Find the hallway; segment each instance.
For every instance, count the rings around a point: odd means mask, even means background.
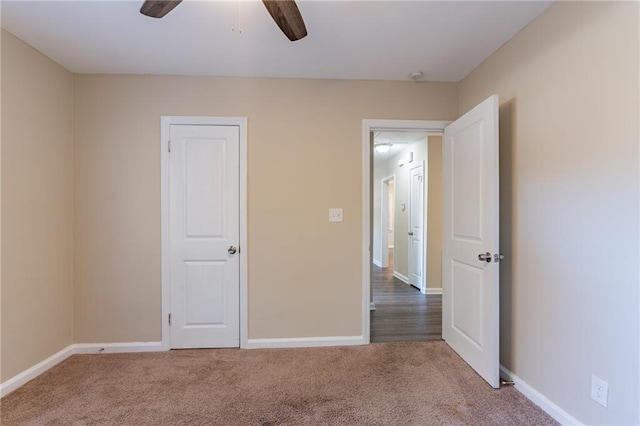
[[[424,295],[417,289],[401,281],[393,276],[392,262],[388,268],[373,267],[371,284],[373,288],[373,298],[376,310],[370,312],[370,343],[393,342],[408,342],[442,340],[442,295]]]

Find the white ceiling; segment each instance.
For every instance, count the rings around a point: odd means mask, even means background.
[[[401,131],[376,131],[374,134],[374,146],[380,144],[391,144],[390,150],[386,153],[381,153],[375,150],[374,151],[374,167],[378,167],[385,161],[397,155],[410,144],[421,141],[426,141],[426,137],[430,134],[427,132]]]
[[[407,80],[411,71],[423,71],[427,81],[459,81],[552,3],[539,1],[326,1],[297,0],[310,35],[300,41],[290,42],[279,30],[260,1],[206,1],[186,0],[163,19],[148,18],[138,12],[143,1],[12,1],[2,0],[2,27],[72,71],[78,73],[117,73],[347,79]]]

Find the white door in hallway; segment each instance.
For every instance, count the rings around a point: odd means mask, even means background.
[[[445,128],[443,143],[443,339],[494,388],[499,388],[499,265],[496,256],[499,252],[499,192],[498,133],[498,96],[494,95]]]
[[[414,286],[424,291],[424,275],[423,248],[424,240],[423,236],[424,222],[424,164],[422,163],[410,169],[409,192],[409,278],[409,283]]]
[[[239,347],[239,275],[240,271],[239,252],[239,126],[189,125],[170,125],[169,179],[170,203],[169,213],[170,289],[170,309],[171,313],[170,338],[172,348],[196,348]]]

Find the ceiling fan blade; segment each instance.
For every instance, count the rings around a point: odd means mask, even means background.
[[[147,16],[155,18],[162,18],[177,6],[182,0],[146,0],[143,4],[140,10],[140,13]]]
[[[305,37],[307,35],[307,31],[303,19],[297,6],[294,0],[263,0],[263,3],[271,16],[278,26],[291,41],[295,41]]]

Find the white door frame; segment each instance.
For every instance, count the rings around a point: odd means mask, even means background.
[[[239,205],[240,252],[240,348],[246,348],[248,339],[247,302],[248,285],[247,280],[247,143],[247,117],[207,117],[185,116],[161,116],[161,263],[162,315],[161,319],[162,329],[162,350],[170,350],[170,330],[168,320],[168,316],[170,312],[170,284],[169,217],[169,133],[171,125],[201,125],[224,126],[238,126],[240,131]]]
[[[370,343],[370,302],[371,292],[370,271],[372,259],[371,207],[372,145],[370,135],[372,131],[382,131],[386,130],[393,131],[405,130],[412,131],[437,132],[442,133],[450,121],[401,120],[363,119],[362,126],[362,208],[363,214],[362,221],[363,225],[362,232],[363,238],[362,251],[362,334],[365,345]]]
[[[389,216],[391,211],[389,207],[389,182],[393,180],[395,186],[395,174],[393,174],[381,180],[381,192],[380,199],[381,203],[380,232],[380,247],[381,257],[380,261],[382,269],[389,266],[389,243],[388,239],[389,227]],[[395,234],[395,225],[394,227],[394,236]]]

